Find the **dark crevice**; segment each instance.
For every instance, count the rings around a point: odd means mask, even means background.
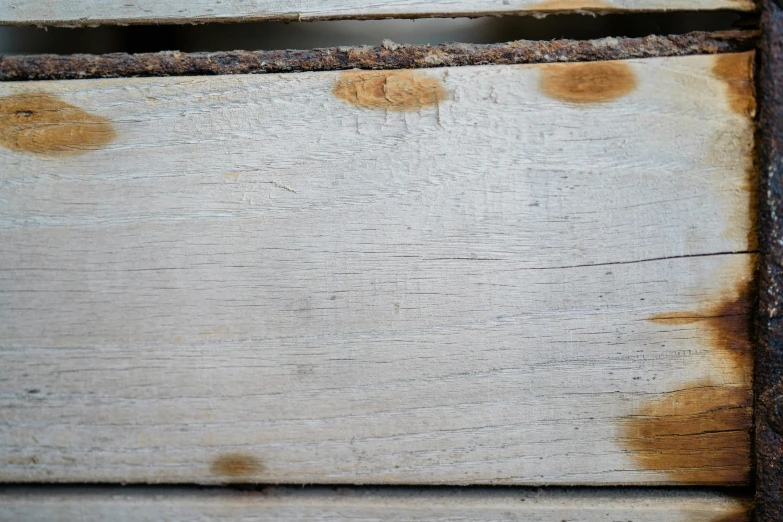
[[[758,26],[757,14],[725,11],[711,12],[695,12],[612,14],[597,16],[574,14],[550,15],[544,18],[521,16],[441,19],[298,22],[262,22],[234,24],[170,25],[82,28],[0,27],[0,54],[72,54],[76,53],[101,54],[116,52],[135,53],[175,50],[183,52],[206,52],[243,50],[305,49],[344,46],[378,45],[385,39],[407,44],[434,45],[450,42],[489,44],[516,40],[593,39],[608,37],[641,37],[649,35],[681,34],[697,31],[723,31],[735,29],[752,29]]]

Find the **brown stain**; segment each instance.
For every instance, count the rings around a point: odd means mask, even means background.
[[[623,421],[623,436],[626,447],[631,450],[637,463],[645,469],[666,472],[674,483],[693,485],[734,485],[745,484],[749,481],[751,459],[750,454],[750,433],[752,414],[751,388],[739,386],[723,386],[710,383],[706,383],[687,389],[663,394],[662,398],[644,404]]]
[[[0,145],[13,151],[41,155],[57,156],[81,154],[102,148],[113,140],[116,135],[109,120],[64,102],[49,94],[21,94],[0,97]]]
[[[753,72],[754,58],[755,54],[752,50],[750,52],[716,55],[712,71],[714,76],[726,84],[728,103],[734,112],[750,117],[755,115],[756,108]]]
[[[712,165],[719,165],[722,169],[732,163],[732,168],[744,168],[744,177],[721,186],[721,193],[726,196],[725,203],[732,211],[727,215],[728,221],[727,226],[723,233],[724,238],[735,240],[745,234],[747,247],[739,246],[737,249],[758,250],[759,171],[754,136],[755,124],[751,116],[755,111],[755,102],[752,95],[753,88],[752,81],[748,84],[748,78],[752,78],[752,53],[721,55],[713,57],[713,70],[724,71],[720,74],[722,83],[718,85],[726,94],[718,97],[717,102],[726,108],[739,113],[738,121],[730,117],[726,118],[724,127],[715,134],[709,146],[704,152],[704,161]],[[744,76],[745,80],[735,81],[728,79],[732,70],[745,70]],[[750,96],[733,94],[735,90],[744,91],[750,89]],[[744,166],[737,165],[733,163],[741,159]],[[744,63],[740,66],[731,65],[739,61]],[[747,205],[738,205],[744,199]]]
[[[726,515],[721,516],[711,522],[751,522],[752,509],[746,508],[742,511],[740,511]]]
[[[610,62],[559,63],[543,65],[540,83],[541,90],[550,97],[567,102],[579,104],[590,104],[608,102],[623,97],[637,88],[637,81],[635,73],[627,63],[617,61]]]
[[[732,268],[731,276],[737,283],[734,289],[702,309],[652,315],[648,320],[657,324],[672,325],[701,325],[705,339],[718,355],[731,361],[735,380],[743,383],[738,385],[725,385],[709,381],[691,383],[687,389],[665,393],[659,398],[645,402],[622,421],[623,443],[631,452],[638,465],[646,469],[665,472],[674,483],[692,485],[739,485],[748,483],[750,476],[750,432],[752,421],[752,332],[754,281],[756,255],[749,260],[743,260]]]
[[[741,274],[743,280],[735,290],[704,310],[687,311],[658,314],[647,319],[655,323],[673,325],[682,325],[698,323],[704,324],[707,330],[706,334],[712,348],[731,360],[734,368],[743,380],[749,378],[752,367],[752,331],[754,286],[751,279],[745,279],[749,274]]]
[[[447,98],[446,91],[439,79],[415,71],[407,70],[394,70],[390,71],[348,71],[341,74],[334,86],[333,93],[339,98],[357,107],[369,109],[381,109],[395,111],[412,111],[427,107],[436,105]]]
[[[616,9],[616,7],[606,2],[598,0],[546,0],[531,5],[525,8],[525,10],[532,11],[564,11],[587,10],[609,10]]]
[[[241,453],[228,453],[220,455],[213,460],[210,467],[211,472],[215,475],[226,477],[246,477],[258,474],[264,470],[264,466],[260,460],[252,455]]]

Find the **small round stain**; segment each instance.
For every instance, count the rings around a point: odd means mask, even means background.
[[[210,467],[212,473],[216,475],[228,477],[244,477],[251,476],[263,471],[264,467],[261,461],[254,456],[242,453],[229,453],[220,455],[213,460]]]
[[[446,98],[446,92],[440,80],[431,76],[419,72],[408,70],[397,70],[393,71],[350,71],[342,73],[335,84],[333,92],[337,97],[357,107],[368,109],[379,109],[395,111],[411,111],[435,105]]]
[[[607,102],[623,97],[637,88],[637,81],[635,73],[627,63],[619,62],[586,62],[584,63],[571,63],[549,64],[542,66],[540,86],[542,91],[550,97],[566,102],[578,104],[589,104]]]

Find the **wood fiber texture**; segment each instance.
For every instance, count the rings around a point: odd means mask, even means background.
[[[577,64],[459,67],[422,70],[8,83],[0,85],[0,429],[0,480],[21,482],[493,484],[746,484],[750,467],[751,369],[750,327],[756,252],[753,147],[752,53]]]
[[[757,6],[753,0],[497,0],[397,0],[382,2],[370,2],[366,0],[300,0],[295,2],[275,0],[229,0],[218,3],[208,0],[7,0],[0,5],[0,24],[66,25],[71,26],[120,23],[192,23],[216,21],[282,20],[291,21],[337,19],[415,18],[528,14],[542,15],[567,12],[587,12],[591,13],[729,9],[743,11],[753,11]]]
[[[644,522],[750,522],[750,507],[747,500],[718,493],[641,490],[602,491],[554,490],[535,491],[508,489],[445,489],[425,490],[408,488],[367,489],[310,487],[306,488],[267,488],[257,491],[206,490],[159,488],[155,490],[139,488],[88,488],[48,490],[0,489],[0,519],[29,521],[76,520],[83,522],[114,520],[131,522],[192,520],[207,521],[350,521],[458,521],[585,522],[623,521]]]

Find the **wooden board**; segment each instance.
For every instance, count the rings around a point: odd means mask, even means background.
[[[444,1],[398,0],[383,2],[370,2],[366,0],[302,0],[295,2],[282,2],[278,0],[229,0],[217,4],[210,0],[9,0],[0,4],[0,24],[91,25],[105,23],[183,23],[217,21],[358,19],[475,16],[525,14],[543,14],[563,12],[599,12],[702,10],[729,9],[752,12],[757,6],[753,0],[542,0],[454,0]]]
[[[135,522],[159,520],[189,520],[212,521],[226,520],[265,521],[279,520],[292,521],[360,520],[393,521],[517,520],[527,522],[601,522],[618,520],[639,522],[750,522],[750,509],[748,500],[711,492],[682,492],[647,490],[604,491],[484,489],[470,490],[437,489],[433,491],[404,488],[381,489],[267,488],[259,492],[203,491],[169,489],[111,488],[107,489],[69,488],[60,490],[0,490],[0,519],[29,521],[74,520],[85,522],[112,520]]]
[[[374,483],[467,484],[739,484],[748,481],[751,365],[748,326],[754,268],[751,53],[580,64],[469,67],[426,70],[12,83],[0,85],[0,426],[0,480],[11,481]]]

